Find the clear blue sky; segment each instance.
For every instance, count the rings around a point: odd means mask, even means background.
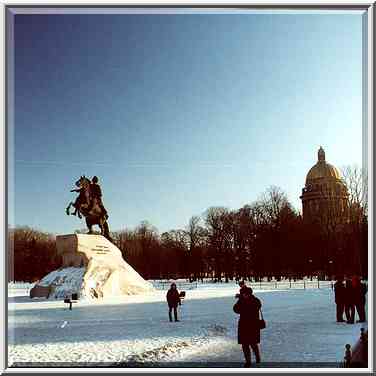
[[[200,215],[210,206],[240,207],[255,200],[270,185],[281,186],[297,209],[302,210],[299,198],[308,169],[316,162],[319,145],[324,146],[327,162],[339,166],[362,163],[362,14],[321,14],[287,14],[93,15],[16,15],[15,31],[15,168],[14,215],[11,207],[10,224],[25,225],[60,234],[86,227],[83,220],[65,214],[65,207],[76,195],[69,192],[80,175],[99,176],[104,196],[103,201],[110,214],[110,230],[132,228],[147,219],[161,231],[185,227],[191,215]]]

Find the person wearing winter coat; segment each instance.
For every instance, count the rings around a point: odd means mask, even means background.
[[[345,306],[345,313],[348,325],[349,324],[353,324],[354,322],[355,310],[355,304],[354,291],[351,280],[347,279],[345,282],[345,288],[344,292],[345,300],[344,298]]]
[[[175,322],[179,321],[177,317],[177,305],[181,305],[181,301],[179,292],[178,291],[175,283],[172,283],[169,290],[168,291],[166,296],[168,305],[169,307],[169,319],[171,323],[172,321],[172,309],[174,312],[174,316]]]
[[[365,322],[366,320],[365,307],[366,300],[367,286],[362,282],[361,281],[359,277],[355,276],[352,280],[352,285],[354,297],[354,301],[355,307],[359,317],[359,320],[356,322]]]
[[[337,322],[344,322],[343,316],[345,305],[345,287],[343,283],[343,279],[340,277],[338,277],[336,282],[334,285],[334,289],[336,308],[336,318]]]
[[[259,346],[260,340],[259,313],[261,306],[261,301],[253,295],[252,289],[248,287],[242,289],[240,297],[233,308],[234,312],[240,315],[238,326],[238,343],[241,344],[245,359],[245,367],[250,367],[251,363],[251,348],[256,358],[256,363],[261,362]]]

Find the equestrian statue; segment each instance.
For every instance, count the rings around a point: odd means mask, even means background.
[[[76,215],[80,218],[85,217],[86,223],[90,234],[93,234],[92,227],[94,225],[99,225],[102,235],[111,240],[108,223],[107,224],[108,214],[103,205],[102,198],[102,192],[99,184],[98,183],[98,177],[94,176],[91,181],[84,174],[79,180],[75,182],[77,188],[70,191],[79,193],[79,194],[75,201],[70,203],[66,209],[67,215]],[[75,209],[73,213],[69,212],[72,205]]]

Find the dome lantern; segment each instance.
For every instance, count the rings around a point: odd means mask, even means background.
[[[325,162],[325,152],[323,148],[322,147],[321,145],[318,151],[318,161],[321,162]]]
[[[340,180],[340,174],[336,167],[326,162],[325,157],[325,153],[324,149],[320,146],[318,153],[318,160],[316,164],[310,169],[306,177],[306,186],[316,181],[325,179],[326,181],[329,177],[329,180],[333,179]]]

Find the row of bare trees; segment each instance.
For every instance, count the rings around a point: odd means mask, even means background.
[[[18,227],[8,232],[8,281],[21,281],[30,282],[38,280],[47,273],[58,268],[61,264],[61,260],[57,256],[55,238],[54,234],[50,234],[27,227]]]
[[[298,278],[315,274],[322,276],[329,276],[340,273],[367,275],[367,201],[361,174],[358,168],[348,167],[343,174],[349,193],[349,220],[342,226],[336,226],[337,217],[328,211],[324,221],[333,221],[326,226],[307,224],[292,206],[286,195],[280,188],[273,186],[269,188],[255,201],[234,211],[224,207],[211,207],[200,216],[192,216],[184,229],[176,229],[160,234],[155,226],[145,221],[133,229],[125,229],[111,233],[114,241],[121,251],[126,261],[130,264],[145,278],[181,278],[200,279],[209,277],[219,281],[227,281],[235,278],[258,279],[262,277],[287,277]],[[9,275],[10,279],[27,281],[41,278],[48,272],[57,268],[60,261],[56,255],[54,236],[27,228],[18,228],[10,232],[14,246],[14,252],[10,251],[10,266],[14,260],[14,273]]]
[[[114,236],[126,259],[148,278],[168,278],[177,276],[196,279],[210,276],[218,280],[227,280],[235,278],[258,278],[267,276],[279,278],[283,276],[299,278],[305,275],[333,276],[337,274],[355,274],[367,275],[367,227],[367,201],[362,174],[357,167],[348,167],[342,172],[349,196],[345,222],[337,206],[328,206],[321,209],[321,223],[305,223],[300,215],[292,206],[284,192],[279,187],[270,187],[257,201],[233,211],[223,207],[211,207],[201,216],[193,216],[185,229],[173,230],[158,235],[157,229],[146,222],[141,223],[135,230],[118,231]]]

